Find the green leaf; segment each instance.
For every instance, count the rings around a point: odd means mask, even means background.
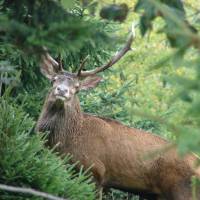
[[[69,10],[75,7],[75,2],[77,1],[73,0],[61,0],[61,2],[60,0],[61,4],[63,7],[64,8],[67,10]]]

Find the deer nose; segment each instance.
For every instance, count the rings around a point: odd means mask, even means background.
[[[68,88],[60,86],[59,86],[56,88],[58,93],[62,95],[68,94],[69,92]]]

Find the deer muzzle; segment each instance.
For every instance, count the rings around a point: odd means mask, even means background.
[[[65,86],[60,85],[56,87],[54,94],[58,100],[59,99],[60,99],[64,101],[65,100],[70,100],[71,99],[71,95],[69,89]]]

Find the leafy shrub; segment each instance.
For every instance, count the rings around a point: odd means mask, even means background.
[[[0,153],[1,157],[0,162],[0,183],[17,186],[25,187],[29,187],[59,196],[68,197],[71,199],[84,200],[91,200],[95,198],[94,184],[91,183],[91,179],[88,174],[80,173],[76,176],[73,166],[67,164],[69,157],[63,160],[60,159],[56,154],[44,147],[44,140],[38,135],[33,133],[34,124],[33,120],[26,114],[22,110],[22,108],[14,104],[10,104],[1,96],[0,101]],[[12,200],[30,199],[39,199],[41,198],[26,195],[9,193],[8,192],[0,191],[0,199]]]

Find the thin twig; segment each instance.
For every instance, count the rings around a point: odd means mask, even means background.
[[[13,192],[19,193],[30,194],[36,196],[42,197],[46,199],[53,200],[68,200],[70,199],[66,199],[54,196],[50,194],[34,190],[34,189],[29,188],[25,188],[10,186],[4,184],[0,184],[0,190],[3,190]]]

